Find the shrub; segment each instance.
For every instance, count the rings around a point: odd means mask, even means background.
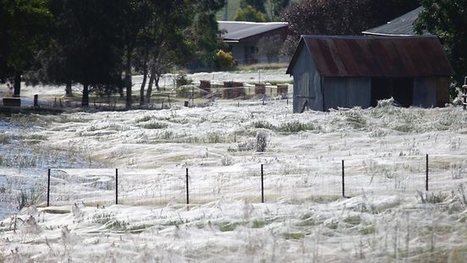
[[[168,125],[164,123],[158,122],[150,122],[145,124],[144,124],[141,126],[145,129],[163,129],[168,127]]]
[[[259,152],[265,152],[267,147],[267,139],[268,135],[266,132],[262,131],[260,132],[258,132],[256,136],[256,151]]]
[[[282,123],[277,129],[278,131],[283,132],[296,133],[301,131],[312,130],[314,129],[314,126],[311,124],[305,124],[298,121],[294,121],[290,122]]]
[[[185,73],[178,74],[175,80],[176,82],[176,86],[179,87],[186,85],[189,85],[193,83],[193,80],[189,79]]]
[[[229,70],[234,68],[235,66],[235,61],[231,52],[226,52],[222,50],[220,50],[216,53],[215,58],[215,62],[218,69],[223,70]]]
[[[264,121],[257,121],[252,124],[255,128],[260,128],[267,129],[271,130],[274,129],[274,126],[268,122]]]

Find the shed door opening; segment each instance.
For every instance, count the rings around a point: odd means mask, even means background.
[[[395,101],[399,104],[404,107],[410,107],[413,103],[413,95],[414,83],[412,78],[398,78],[394,79],[388,78],[373,78],[371,88],[371,106],[375,107],[378,100],[387,99],[393,97]]]

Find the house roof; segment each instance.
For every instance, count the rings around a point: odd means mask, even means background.
[[[288,27],[288,22],[271,22],[259,23],[255,22],[233,21],[218,21],[219,29],[222,33],[222,37],[224,40],[224,42],[239,42],[242,40],[259,35],[272,31]]]
[[[423,9],[423,7],[419,7],[401,16],[390,21],[385,24],[362,32],[364,34],[368,35],[391,36],[413,36],[418,35],[414,29],[414,23],[418,17],[418,16]],[[427,32],[424,32],[423,35],[432,35]]]
[[[453,72],[441,45],[437,37],[431,36],[403,37],[350,36],[302,36],[298,47],[291,61],[287,70],[288,75],[292,73],[295,62],[300,54],[302,49],[307,48],[319,73],[323,76],[330,77],[411,77],[434,76],[451,76]]]

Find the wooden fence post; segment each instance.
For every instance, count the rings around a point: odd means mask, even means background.
[[[119,205],[118,204],[118,169],[119,168],[115,169],[115,204]]]
[[[188,168],[186,168],[186,204],[189,205],[189,180],[188,182],[189,178],[189,175]]]
[[[47,207],[49,207],[50,203],[50,180],[51,174],[51,170],[49,167],[48,171],[47,182]]]
[[[264,175],[263,164],[261,164],[261,202],[264,203]]]

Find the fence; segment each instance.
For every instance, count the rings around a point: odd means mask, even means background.
[[[280,163],[250,164],[215,167],[197,167],[166,169],[53,169],[30,172],[21,169],[24,179],[33,178],[28,184],[36,189],[35,193],[42,192],[40,200],[43,205],[64,205],[81,202],[87,205],[106,205],[114,203],[132,205],[166,205],[170,203],[181,204],[202,204],[224,199],[243,200],[250,202],[300,202],[316,198],[329,198],[350,197],[363,194],[370,195],[408,194],[413,195],[418,191],[452,191],[467,182],[466,170],[467,162],[450,163],[441,156],[431,157],[425,156],[397,157],[375,160],[350,159],[323,163],[318,167],[304,166],[288,166]],[[22,185],[17,182],[16,187]]]

